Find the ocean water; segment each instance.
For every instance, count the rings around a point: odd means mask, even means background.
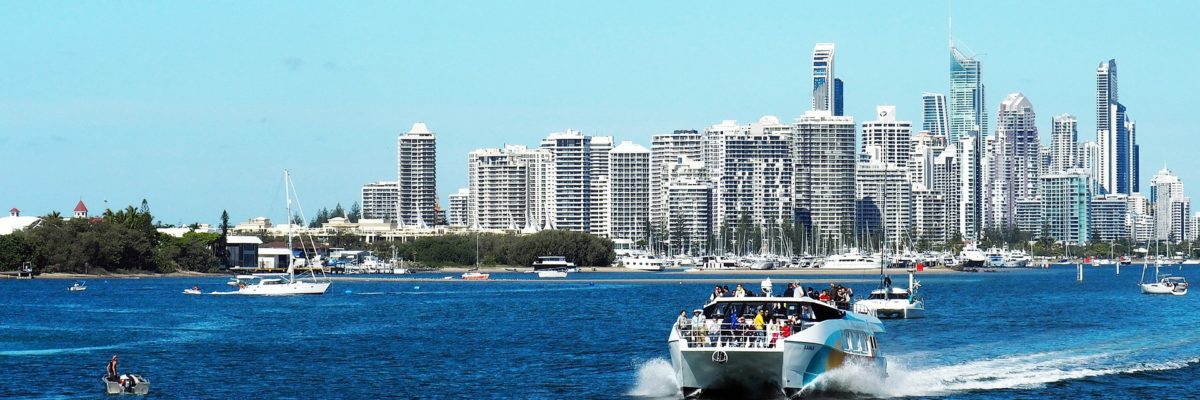
[[[152,398],[503,398],[526,399],[678,398],[665,341],[678,310],[695,308],[706,299],[713,283],[687,282],[689,278],[729,278],[757,287],[761,277],[658,273],[575,273],[570,282],[540,282],[526,274],[493,274],[493,278],[531,279],[527,282],[335,282],[327,295],[303,297],[186,296],[179,292],[197,283],[207,291],[228,290],[222,278],[90,279],[87,292],[68,293],[69,280],[0,281],[0,366],[11,384],[0,385],[0,398],[101,398],[101,378],[110,355],[120,354],[120,371],[141,374],[152,381]],[[1084,283],[1075,282],[1075,268],[947,275],[920,275],[929,316],[920,320],[888,321],[878,344],[889,358],[889,378],[880,382],[849,368],[829,375],[820,398],[936,398],[961,399],[1056,398],[1196,398],[1192,384],[1200,373],[1200,291],[1183,297],[1141,295],[1136,287],[1141,267],[1133,266],[1116,276],[1112,268],[1086,268]],[[862,296],[875,285],[862,277],[797,277],[847,283]],[[1164,270],[1200,283],[1200,270],[1172,267]],[[605,283],[611,278],[655,278],[651,283]],[[775,276],[777,292],[791,278]]]

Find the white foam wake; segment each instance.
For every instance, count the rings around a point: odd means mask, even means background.
[[[674,370],[669,361],[662,358],[655,358],[639,364],[635,387],[627,395],[646,398],[678,398],[682,395],[678,383],[675,378]]]
[[[1045,352],[972,361],[947,365],[917,367],[906,365],[903,359],[889,358],[888,378],[879,380],[870,369],[855,365],[847,365],[824,374],[814,385],[817,390],[857,393],[877,397],[941,396],[965,391],[982,390],[1036,388],[1053,382],[1107,375],[1176,369],[1200,361],[1200,359],[1161,361],[1155,362],[1135,361],[1117,352],[1085,355],[1072,355],[1068,352]]]

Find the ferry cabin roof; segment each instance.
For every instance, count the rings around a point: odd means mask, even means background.
[[[867,322],[875,332],[884,332],[882,325],[875,317],[845,312],[826,303],[808,298],[782,297],[721,297],[703,307],[703,314],[710,319],[721,319],[728,318],[732,313],[749,318],[753,318],[759,310],[765,310],[767,318],[785,319],[793,315],[806,322],[818,322],[837,319],[852,319]],[[806,307],[811,313],[804,312]]]

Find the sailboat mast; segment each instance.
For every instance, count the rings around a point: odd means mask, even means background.
[[[288,272],[290,280],[294,280],[294,262],[292,227],[292,215],[290,191],[290,178],[289,171],[285,169],[284,171],[285,183],[284,181],[287,216],[287,235],[288,257]]]

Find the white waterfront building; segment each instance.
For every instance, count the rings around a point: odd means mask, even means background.
[[[438,221],[437,213],[436,156],[436,138],[434,133],[430,131],[424,123],[418,122],[413,125],[409,132],[399,136],[397,140],[397,221],[401,226],[409,226],[421,228],[435,226]]]
[[[361,218],[368,219],[383,219],[389,221],[396,221],[398,208],[398,187],[396,182],[392,181],[368,183],[361,188]]]
[[[676,130],[670,134],[654,135],[651,142],[650,181],[650,221],[652,226],[659,228],[666,226],[667,207],[668,203],[667,189],[671,185],[674,178],[671,173],[674,167],[684,158],[703,163],[704,148],[702,135],[694,130]]]
[[[1122,194],[1109,194],[1094,196],[1091,202],[1091,228],[1094,236],[1102,241],[1110,242],[1132,238],[1130,231],[1131,224],[1129,208],[1129,196]]]
[[[1155,240],[1170,240],[1176,242],[1183,240],[1186,236],[1187,230],[1187,219],[1190,214],[1190,198],[1184,195],[1184,187],[1180,178],[1164,166],[1150,181],[1150,201],[1153,206],[1153,214],[1155,218]]]
[[[714,183],[715,227],[735,227],[744,217],[756,228],[771,227],[792,219],[793,190],[792,126],[780,123],[775,116],[763,116],[758,122],[740,126],[733,121],[726,121],[705,130],[705,164]],[[739,249],[743,251],[758,251],[761,249]],[[708,160],[720,165],[713,166]]]
[[[651,152],[644,147],[629,141],[624,141],[609,152],[609,229],[608,237],[612,239],[626,239],[635,242],[646,239],[650,236],[648,231],[650,214],[650,162]]]
[[[712,188],[702,181],[691,179],[679,179],[667,188],[668,195],[667,220],[667,237],[675,250],[685,254],[700,255],[708,252],[707,243],[713,232],[712,195]]]
[[[895,164],[883,162],[882,150],[868,146],[869,161],[857,164],[856,183],[856,220],[860,232],[878,236],[882,232],[890,247],[912,239],[902,235],[910,232],[912,204],[911,193],[912,185],[908,179],[908,174],[906,169]]]
[[[553,133],[543,140],[540,147],[550,153],[553,166],[552,171],[548,173],[553,181],[553,213],[549,223],[556,229],[570,230],[604,235],[608,235],[608,207],[607,203],[608,171],[608,153],[612,148],[612,138],[587,136],[576,130],[568,130],[565,132]]]
[[[1069,114],[1054,116],[1052,121],[1051,154],[1051,160],[1049,172],[1058,172],[1073,168],[1081,167],[1082,165],[1079,161],[1078,126],[1076,118]]]
[[[856,126],[852,116],[836,116],[824,111],[809,111],[795,121],[794,148],[795,160],[796,226],[811,230],[816,239],[842,244],[843,235],[852,232],[855,213],[855,154]]]
[[[896,107],[892,105],[882,105],[876,107],[876,119],[862,122],[862,133],[861,152],[865,155],[867,147],[874,146],[879,149],[881,159],[878,161],[898,166],[905,166],[911,156],[913,147],[912,136],[912,121],[900,121],[896,119]]]
[[[470,222],[469,213],[470,190],[467,188],[461,188],[455,193],[448,195],[448,214],[447,218],[449,226],[464,227],[469,226]]]

